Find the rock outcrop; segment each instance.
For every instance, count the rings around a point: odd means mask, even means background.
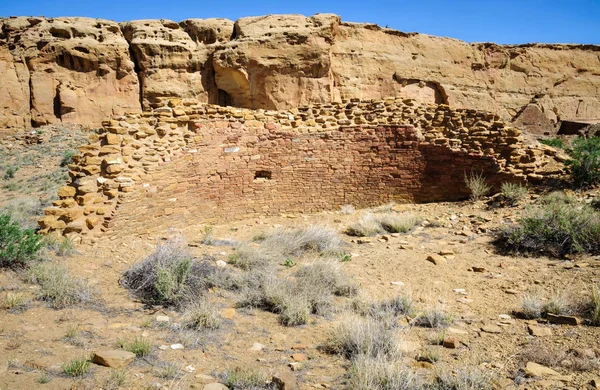
[[[235,22],[224,19],[189,19],[179,23],[166,20],[146,20],[121,23],[90,18],[38,18],[24,17],[0,19],[0,82],[5,92],[0,98],[0,127],[18,127],[64,122],[98,126],[106,116],[160,107],[164,100],[176,97],[194,98],[202,102],[258,109],[287,109],[307,104],[340,102],[355,98],[366,100],[389,97],[412,98],[425,104],[444,103],[456,108],[470,108],[495,112],[508,121],[518,120],[521,127],[540,133],[551,131],[560,120],[591,121],[600,119],[600,47],[592,45],[560,45],[536,44],[507,46],[485,43],[469,44],[458,40],[398,31],[373,25],[342,22],[337,15],[318,14],[311,17],[299,15],[276,15],[242,18]]]

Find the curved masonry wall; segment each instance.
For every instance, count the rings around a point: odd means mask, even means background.
[[[105,122],[102,131],[90,137],[90,144],[82,147],[70,167],[72,182],[59,190],[60,198],[39,222],[44,232],[92,234],[110,228],[115,218],[119,203],[129,199],[136,202],[136,215],[127,217],[144,224],[153,218],[179,219],[190,216],[196,221],[211,218],[235,218],[291,212],[307,212],[336,208],[346,203],[361,207],[395,201],[423,202],[465,199],[468,195],[463,176],[470,171],[483,172],[489,183],[497,187],[504,181],[538,182],[561,174],[562,164],[554,149],[543,146],[533,147],[525,145],[519,130],[510,127],[493,114],[471,110],[455,110],[445,105],[421,106],[410,100],[392,99],[366,102],[352,101],[339,104],[317,105],[284,112],[255,111],[200,104],[192,100],[171,99],[166,106],[141,114],[131,114]]]

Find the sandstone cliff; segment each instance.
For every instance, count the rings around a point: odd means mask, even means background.
[[[397,31],[370,24],[344,23],[337,15],[319,14],[314,16],[282,15],[243,18],[235,22],[224,19],[189,19],[179,23],[163,20],[134,21],[118,24],[112,21],[84,18],[0,18],[0,81],[4,93],[0,97],[0,128],[65,122],[96,126],[109,116],[162,106],[167,99],[174,97],[192,97],[204,102],[251,108],[285,109],[311,103],[337,102],[351,98],[379,99],[391,96],[413,98],[423,103],[445,103],[457,108],[471,108],[495,112],[504,119],[537,132],[547,131],[560,120],[600,120],[600,47],[589,45],[541,45],[502,46],[493,44],[469,44],[458,40]]]

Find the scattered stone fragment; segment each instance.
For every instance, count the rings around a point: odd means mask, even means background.
[[[530,324],[526,327],[530,335],[538,337],[552,336],[552,331],[550,328],[537,325]]]
[[[434,264],[434,265],[438,265],[446,263],[446,259],[442,256],[435,254],[431,254],[433,255],[429,255],[426,260]]]
[[[439,251],[438,254],[442,256],[453,255],[454,255],[454,251],[450,249],[443,249]]]
[[[291,347],[292,350],[306,350],[307,348],[308,347],[304,344],[299,343],[292,346]]]
[[[561,374],[554,370],[545,366],[532,362],[528,362],[525,368],[525,372],[528,376],[533,377],[561,376]]]
[[[406,285],[402,282],[398,281],[394,282],[391,282],[391,285],[398,286],[402,286]]]
[[[211,383],[204,386],[203,389],[204,390],[228,390],[230,389],[226,386],[220,383],[218,383],[214,382],[216,383]]]
[[[155,318],[156,322],[163,323],[170,322],[170,317],[162,315],[160,315]]]
[[[454,349],[458,348],[460,344],[459,340],[455,337],[445,337],[442,344],[444,348]]]
[[[170,347],[171,349],[176,350],[180,350],[184,349],[184,346],[182,344],[176,343],[178,344],[172,344]]]
[[[135,359],[136,355],[130,352],[122,350],[110,350],[104,351],[96,352],[92,358],[92,362],[96,364],[117,369],[125,367],[129,365]]]
[[[170,347],[167,345],[160,345],[158,348],[161,350],[168,350]]]
[[[265,347],[266,346],[260,343],[256,342],[255,342],[249,350],[252,351],[262,351]]]
[[[287,365],[291,368],[292,371],[301,371],[304,367],[303,363],[297,362],[292,362]]]
[[[481,328],[482,331],[486,333],[495,334],[503,333],[502,332],[502,328],[497,325],[491,324],[490,325],[486,325]]]
[[[221,260],[217,260],[215,263],[217,267],[221,267],[222,268],[227,267],[227,263],[225,261]]]
[[[505,290],[504,290],[506,294],[516,295],[519,294],[519,291],[512,289],[507,289]]]
[[[548,321],[553,324],[558,324],[571,325],[575,326],[580,324],[581,323],[581,319],[577,317],[572,316],[560,315],[556,315],[548,313],[547,316]]]
[[[487,269],[483,267],[481,267],[473,266],[472,269],[473,272],[479,273],[483,273],[487,271]]]
[[[301,353],[291,354],[292,359],[298,362],[306,361],[307,360],[307,356],[305,354]]]
[[[513,318],[510,315],[506,314],[501,314],[498,316],[500,320],[509,320]]]

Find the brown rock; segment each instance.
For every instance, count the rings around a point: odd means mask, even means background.
[[[136,355],[130,352],[122,350],[110,350],[104,351],[96,352],[92,358],[92,362],[96,364],[117,369],[125,367],[129,365],[135,359]]]
[[[433,255],[429,255],[426,260],[434,264],[435,265],[445,264],[447,262],[445,258],[442,256],[435,254],[431,254]]]
[[[543,337],[550,336],[552,335],[552,331],[550,328],[541,326],[539,325],[529,324],[527,327],[529,334],[538,337]]]
[[[486,325],[481,328],[482,331],[486,333],[497,334],[502,333],[502,328],[497,325],[492,325]]]
[[[561,374],[554,370],[539,364],[532,362],[527,362],[525,369],[525,372],[528,376],[535,377],[560,376]]]
[[[458,348],[460,345],[460,344],[459,340],[455,337],[445,337],[442,344],[444,348],[454,349]]]
[[[70,186],[64,186],[58,189],[58,196],[61,198],[67,198],[74,197],[76,193],[77,192],[75,188]]]
[[[278,373],[274,374],[272,378],[272,382],[276,385],[278,390],[297,390],[298,386],[296,376],[289,372],[284,372],[282,373]]]
[[[307,356],[305,354],[301,353],[291,354],[292,359],[298,362],[306,361],[307,360]]]
[[[203,390],[226,390],[230,389],[226,386],[220,383],[215,382],[215,383],[206,384],[203,388]]]
[[[577,317],[572,316],[560,315],[556,315],[548,313],[547,318],[550,323],[557,324],[571,325],[575,326],[581,324],[581,319]]]

